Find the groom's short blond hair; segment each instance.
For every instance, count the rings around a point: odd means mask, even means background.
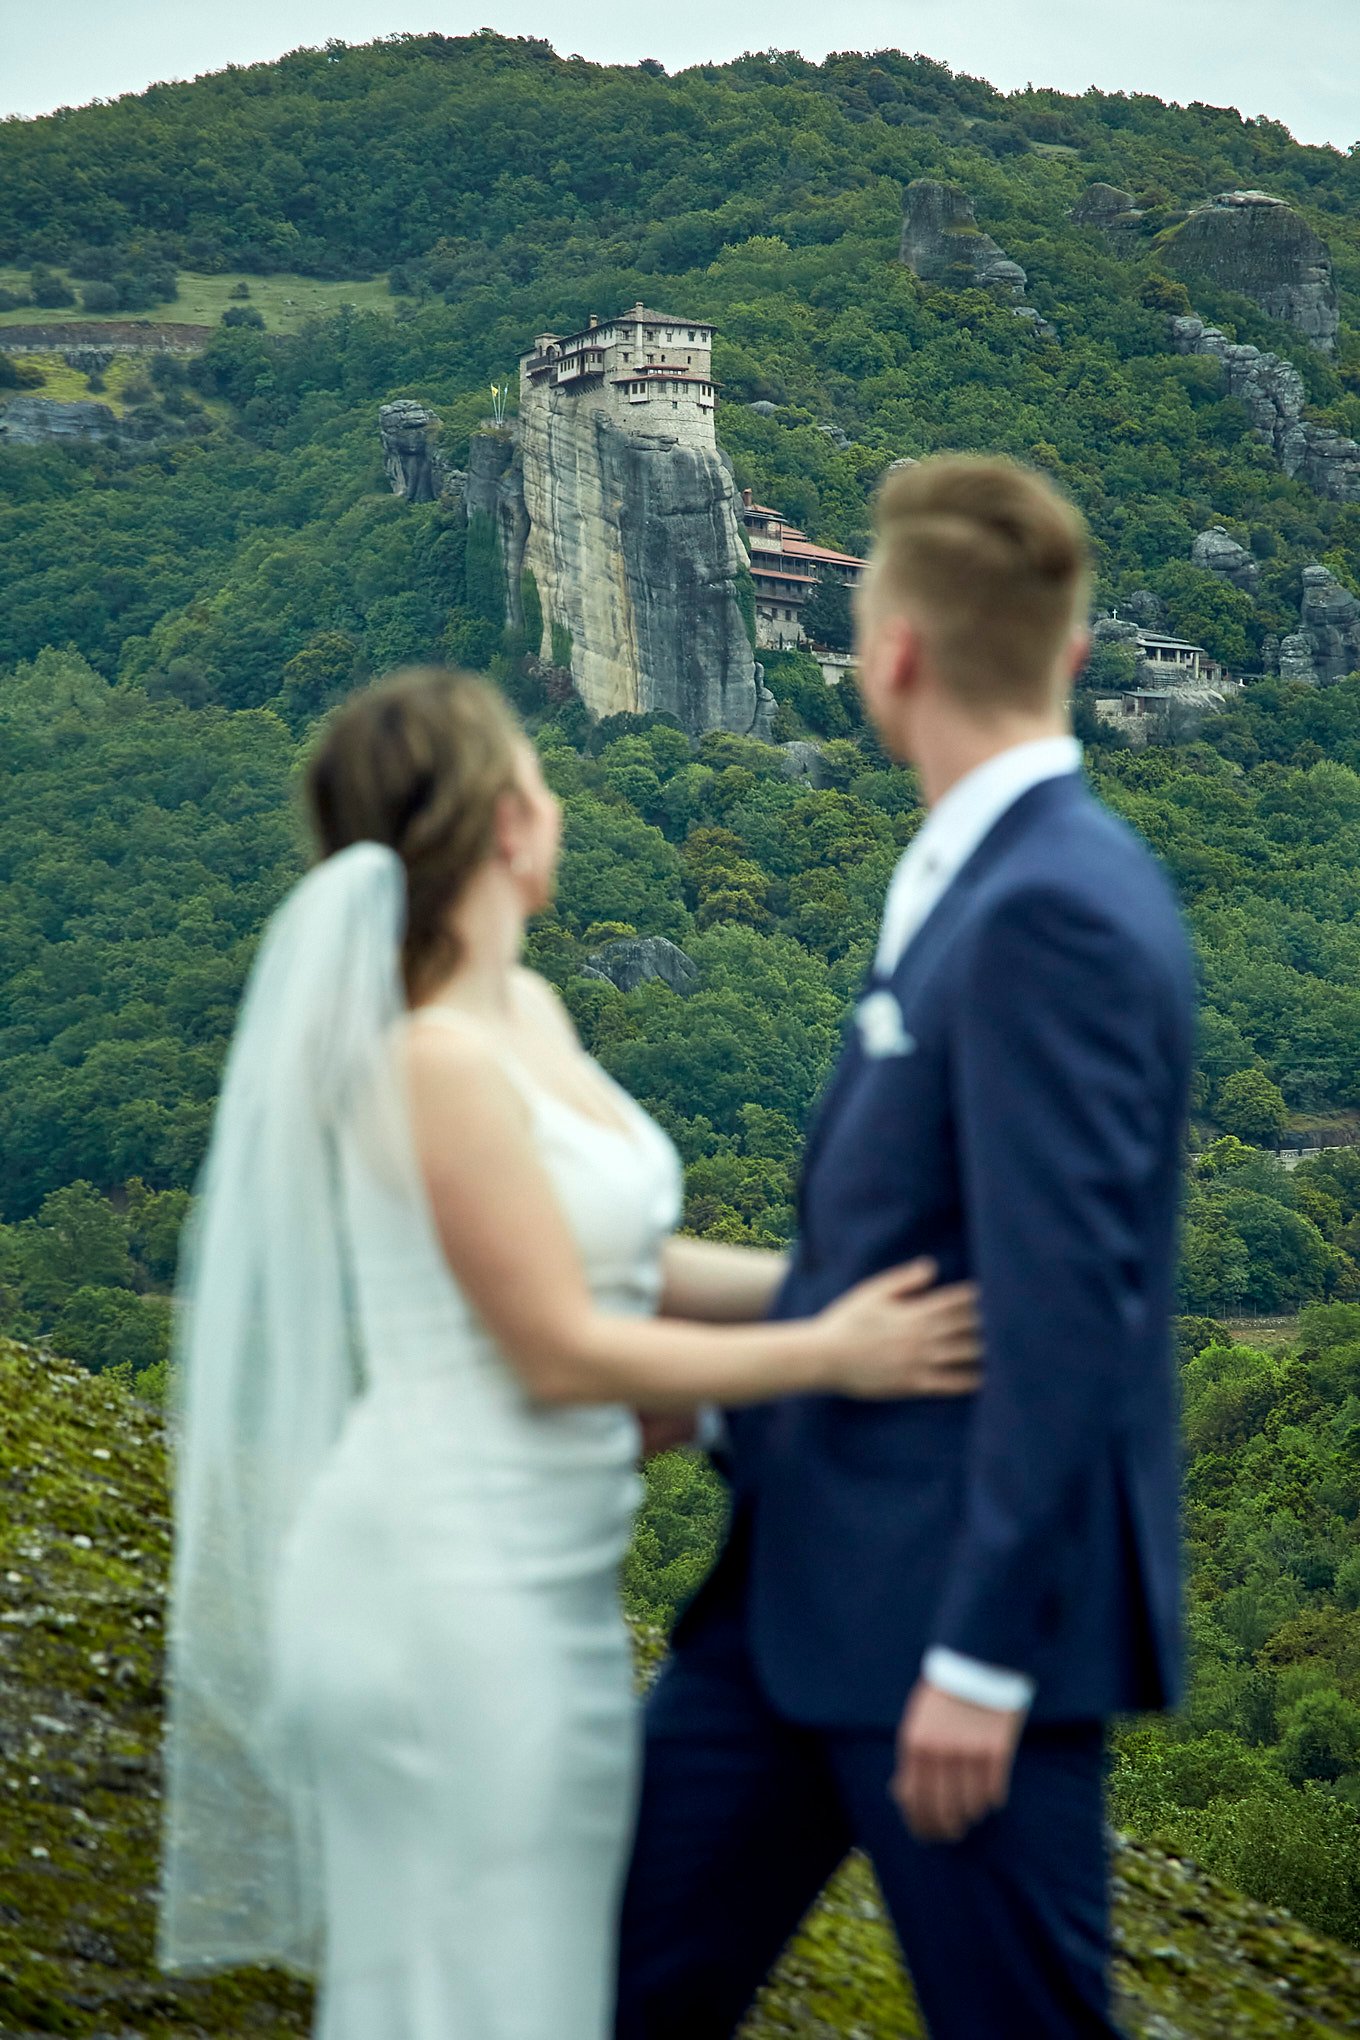
[[[1090,540],[1083,516],[1046,476],[1007,458],[943,454],[891,470],[877,495],[877,539],[863,600],[867,617],[906,611],[922,632],[932,667],[951,692],[973,709],[1037,706],[1065,684],[1063,654],[1087,612],[1090,576]]]

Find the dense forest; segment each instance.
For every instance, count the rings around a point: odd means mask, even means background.
[[[1195,311],[1298,365],[1314,421],[1360,436],[1360,155],[1298,147],[1277,124],[1139,97],[997,92],[920,58],[756,56],[687,73],[600,68],[489,34],[324,49],[36,122],[0,123],[0,256],[39,311],[172,305],[177,273],[240,274],[240,304],[193,358],[160,357],[117,391],[131,434],[119,446],[0,446],[0,1238],[0,1327],[160,1391],[177,1232],[203,1145],[235,1002],[262,921],[306,860],[294,788],[318,716],[364,678],[408,659],[450,658],[491,670],[521,707],[568,816],[560,899],[532,936],[532,958],[561,988],[589,1045],[671,1128],[687,1160],[690,1226],[738,1242],[787,1239],[801,1130],[868,955],[887,875],[921,818],[915,785],[877,750],[853,699],[796,652],[766,657],[778,737],[819,745],[818,785],[793,777],[781,748],[719,733],[694,742],[662,717],[592,719],[545,689],[454,506],[395,501],[380,470],[376,404],[413,395],[438,411],[455,461],[528,338],[644,297],[718,324],[719,435],[740,480],[828,544],[865,545],[873,488],[889,460],[951,445],[1005,450],[1045,466],[1086,508],[1096,535],[1102,605],[1150,590],[1173,627],[1245,673],[1298,617],[1302,568],[1315,560],[1360,592],[1360,513],[1286,477],[1208,361],[1170,351],[1162,237],[1185,206],[1228,186],[1262,186],[1294,203],[1332,244],[1344,320],[1330,360],[1241,297],[1196,290]],[[1079,706],[1094,784],[1161,855],[1181,892],[1203,962],[1204,1018],[1188,1188],[1183,1293],[1196,1685],[1186,1718],[1124,1733],[1115,1777],[1118,1818],[1360,1944],[1360,1150],[1325,1151],[1288,1173],[1271,1152],[1289,1128],[1360,1124],[1360,677],[1319,689],[1259,677],[1228,712],[1133,750]],[[949,176],[976,197],[979,220],[1025,268],[1046,335],[983,290],[921,285],[896,257],[905,183]],[[696,1461],[660,1462],[626,1582],[634,1615],[664,1628],[713,1549],[722,1497]],[[341,311],[288,336],[250,316],[251,277],[388,278],[390,310]],[[603,943],[633,931],[678,941],[698,968],[688,996],[653,982],[625,995],[581,967]],[[1068,211],[1094,178],[1136,193],[1144,223],[1119,249]],[[1223,523],[1260,566],[1255,598],[1190,562],[1195,534]],[[0,357],[0,388],[43,388],[43,359]],[[1221,1320],[1303,1313],[1287,1339],[1253,1337]]]

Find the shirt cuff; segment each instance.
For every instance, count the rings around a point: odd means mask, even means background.
[[[984,1708],[1008,1712],[1024,1712],[1031,1706],[1036,1689],[1034,1680],[1024,1674],[985,1664],[943,1646],[934,1646],[926,1652],[922,1666],[922,1675],[927,1683],[946,1694]]]

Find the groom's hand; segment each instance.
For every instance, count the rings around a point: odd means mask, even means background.
[[[899,1730],[896,1768],[890,1791],[914,1836],[921,1841],[941,1842],[956,1841],[1007,1800],[1015,1752],[1025,1720],[1025,1711],[986,1708],[947,1694],[921,1680],[912,1692]]]

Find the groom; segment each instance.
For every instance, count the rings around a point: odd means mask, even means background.
[[[931,812],[891,883],[871,984],[807,1142],[796,1251],[775,1314],[807,1316],[869,1274],[925,1253],[945,1280],[980,1283],[986,1350],[984,1385],[975,1398],[875,1405],[813,1395],[730,1417],[733,1528],[715,1573],[685,1618],[650,1707],[639,1834],[624,1907],[619,2040],[727,2040],[820,1885],[854,1844],[871,1856],[934,2040],[1049,2040],[1115,2034],[1107,2006],[1107,1885],[1102,1806],[1104,1724],[1114,1714],[1169,1704],[1178,1685],[1177,1439],[1169,1329],[1192,1026],[1192,971],[1175,905],[1150,855],[1086,791],[1069,725],[1069,688],[1086,650],[1087,540],[1078,514],[1038,475],[1004,461],[945,457],[891,473],[879,499],[877,547],[858,612],[862,696],[886,749],[916,767]]]

